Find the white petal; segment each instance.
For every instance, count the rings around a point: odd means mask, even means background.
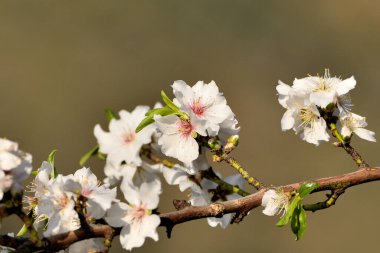
[[[281,127],[283,131],[289,130],[289,129],[293,128],[295,123],[294,114],[294,110],[288,109],[284,114],[281,120]]]
[[[335,103],[337,98],[337,95],[335,90],[331,90],[329,91],[320,91],[312,92],[310,95],[310,101],[316,105],[321,107],[322,108],[326,108],[328,104],[333,103]]]
[[[107,212],[105,219],[108,224],[114,227],[121,227],[126,225],[127,224],[124,219],[124,218],[126,215],[128,210],[130,209],[128,205],[124,203],[120,202],[112,205],[111,207]]]
[[[8,171],[13,169],[20,165],[22,162],[22,160],[17,156],[9,152],[5,151],[1,152],[0,153],[0,169],[3,170]]]
[[[354,89],[356,85],[356,81],[354,77],[353,76],[349,78],[337,83],[335,86],[335,88],[339,96],[346,94],[351,90]]]
[[[347,126],[343,126],[341,130],[341,134],[345,137],[347,137],[351,136],[352,132]]]
[[[157,183],[160,181],[153,181],[151,182],[145,182],[141,184],[140,189],[140,199],[142,203],[146,204],[146,208],[150,210],[157,208],[159,201],[159,196],[162,191],[161,184],[162,183]]]
[[[372,142],[376,142],[375,133],[372,131],[362,128],[356,128],[353,132],[361,138],[365,140],[371,141]]]

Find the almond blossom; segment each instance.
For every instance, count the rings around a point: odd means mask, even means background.
[[[206,131],[209,136],[215,136],[219,131],[221,123],[228,118],[232,117],[233,114],[222,93],[220,93],[216,83],[213,81],[206,85],[203,81],[199,81],[192,87],[188,86],[184,81],[179,80],[174,82],[173,86],[173,92],[180,105],[180,109],[188,113],[189,113],[192,122],[196,125],[198,134],[206,135]]]
[[[64,187],[68,191],[78,194],[86,198],[86,208],[89,216],[98,219],[102,218],[105,214],[107,210],[111,207],[111,202],[116,199],[116,188],[110,189],[103,185],[99,185],[96,175],[92,173],[90,169],[84,167],[83,169],[77,170],[71,178],[67,182]]]
[[[287,195],[283,192],[271,189],[267,191],[266,191],[262,199],[262,204],[265,208],[263,211],[264,214],[269,216],[273,216],[282,213],[282,215],[284,215],[288,209],[289,203],[289,196]]]
[[[75,205],[74,198],[74,193],[66,191],[65,186],[68,180],[71,180],[71,176],[65,176],[59,175],[54,179],[50,179],[48,187],[48,192],[40,200],[38,206],[38,214],[49,218],[46,231],[44,232],[44,236],[48,236],[66,232],[74,230],[80,227],[79,222],[78,214],[74,209]]]
[[[158,144],[160,145],[162,153],[166,155],[177,159],[181,161],[186,164],[189,164],[197,158],[199,154],[199,146],[195,138],[197,135],[194,125],[190,120],[185,120],[181,119],[175,115],[170,115],[162,117],[158,115],[155,115],[154,118],[159,131],[163,134],[158,138]]]
[[[123,248],[130,250],[133,248],[142,246],[146,237],[149,237],[156,241],[158,240],[158,234],[156,230],[160,223],[160,219],[158,215],[152,213],[152,210],[157,208],[159,200],[159,195],[161,192],[161,186],[154,181],[147,183],[142,183],[140,187],[136,187],[132,185],[125,185],[120,189],[123,191],[125,199],[128,201],[128,204],[121,202],[113,204],[110,210],[109,209],[105,218],[108,224],[114,227],[122,227],[120,234],[120,241]]]
[[[292,88],[297,92],[305,93],[309,94],[310,98],[310,102],[322,108],[326,108],[330,103],[336,104],[338,97],[342,96],[346,94],[356,86],[356,81],[353,76],[347,79],[343,80],[339,78],[335,77],[331,77],[328,69],[326,69],[323,77],[317,76],[311,76],[300,79],[295,79],[293,83],[294,84]]]
[[[349,137],[354,133],[361,138],[372,142],[376,142],[375,136],[374,132],[363,128],[367,126],[366,118],[351,112],[346,114],[340,119],[341,127],[341,134],[345,137]]]
[[[317,107],[314,104],[310,103],[308,99],[300,97],[294,96],[289,96],[287,103],[287,110],[284,114],[281,121],[281,127],[283,131],[287,130],[292,129],[296,132],[296,134],[300,133],[300,137],[304,140],[315,145],[319,145],[321,141],[328,141],[330,137],[329,136],[326,130],[326,124],[325,120],[321,117]]]
[[[149,143],[151,140],[152,135],[154,131],[154,126],[148,126],[136,134],[135,129],[144,118],[149,109],[149,106],[138,106],[130,113],[124,110],[119,112],[120,119],[113,119],[110,121],[109,128],[110,132],[103,131],[99,124],[94,127],[94,132],[99,144],[99,151],[107,155],[107,159],[116,165],[120,165],[123,161],[129,164],[141,165],[141,159],[138,153],[143,145]]]
[[[26,178],[30,175],[32,168],[32,156],[29,154],[22,151],[18,150],[18,144],[6,139],[0,138],[0,200],[2,200],[4,193],[10,191],[14,194],[21,192],[23,189],[23,183]]]

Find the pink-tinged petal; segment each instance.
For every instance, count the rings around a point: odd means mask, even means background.
[[[355,88],[356,84],[356,81],[354,77],[353,76],[351,77],[346,79],[340,82],[336,83],[336,85],[334,85],[337,93],[340,96],[346,94],[351,90]]]
[[[356,128],[353,132],[361,138],[368,141],[375,142],[376,142],[375,133],[372,131],[362,128]]]
[[[120,202],[112,205],[110,209],[107,212],[105,219],[108,224],[114,227],[121,227],[127,225],[125,218],[127,214],[128,210],[130,210],[130,208],[127,204]]]

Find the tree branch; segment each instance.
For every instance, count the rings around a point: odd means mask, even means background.
[[[230,213],[238,213],[244,211],[249,211],[260,206],[264,193],[270,188],[262,188],[257,192],[246,197],[234,200],[217,203],[213,203],[207,206],[186,206],[182,209],[176,211],[160,214],[161,222],[160,226],[163,226],[170,230],[176,225],[193,220],[210,217],[221,217],[225,214]],[[91,226],[81,228],[74,231],[58,235],[43,239],[43,245],[39,246],[33,245],[27,238],[12,238],[6,235],[0,236],[0,244],[4,246],[14,248],[20,245],[20,243],[30,245],[27,252],[44,249],[44,252],[49,252],[58,251],[65,248],[78,241],[87,239],[100,237],[107,238],[111,235],[115,236],[120,234],[120,228],[113,228],[107,225],[89,225]],[[380,168],[368,168],[366,169],[360,169],[351,173],[308,181],[306,182],[317,182],[320,186],[312,193],[328,190],[333,192],[331,197],[336,199],[339,195],[343,193],[342,190],[354,186],[374,181],[380,181]],[[297,191],[305,181],[287,185],[280,187],[285,192],[290,192]]]

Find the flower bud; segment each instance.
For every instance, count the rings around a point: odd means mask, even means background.
[[[229,137],[226,144],[224,149],[225,153],[230,153],[233,149],[237,147],[239,143],[239,136],[237,135],[233,135]]]

